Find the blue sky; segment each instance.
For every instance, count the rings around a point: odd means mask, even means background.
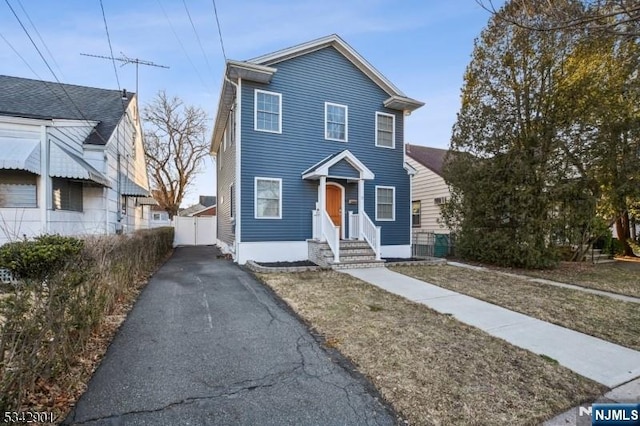
[[[333,33],[338,34],[410,97],[426,102],[425,106],[406,119],[405,140],[410,143],[446,148],[457,113],[464,70],[470,59],[474,40],[488,21],[490,15],[473,0],[410,0],[395,2],[376,0],[216,0],[224,44],[228,59],[244,60]],[[169,69],[140,66],[139,98],[142,107],[161,89],[205,110],[210,117],[214,117],[224,64],[214,13],[212,0],[103,0],[114,56],[125,55],[169,66]],[[116,78],[111,61],[81,56],[85,53],[110,56],[109,48],[99,0],[68,0],[62,1],[8,0],[60,80],[65,83],[118,89]],[[0,2],[0,74],[55,81],[52,75],[5,2]],[[213,194],[215,173],[210,159],[183,204],[196,202],[198,194]],[[135,91],[135,68],[132,64],[121,67],[117,65],[120,87]],[[16,54],[6,41],[23,57],[27,64]]]

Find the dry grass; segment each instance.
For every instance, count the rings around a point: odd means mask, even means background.
[[[562,288],[508,276],[489,271],[479,271],[450,266],[403,266],[389,268],[395,271],[442,287],[502,306],[521,313],[640,351],[640,305],[591,294],[578,290]]]
[[[326,341],[352,360],[363,374],[369,377],[383,395],[410,424],[460,425],[501,424],[536,424],[578,403],[592,400],[604,391],[603,387],[535,354],[518,348],[447,316],[389,293],[344,274],[324,271],[293,274],[266,274],[258,276],[278,293],[285,301],[325,337]]]
[[[615,263],[599,264],[595,265],[589,263],[563,262],[555,269],[551,270],[509,270],[511,272],[587,287],[631,296],[640,297],[640,262],[626,261],[618,261]]]

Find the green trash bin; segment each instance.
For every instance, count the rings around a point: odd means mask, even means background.
[[[435,234],[434,256],[442,258],[447,256],[449,251],[449,234]]]

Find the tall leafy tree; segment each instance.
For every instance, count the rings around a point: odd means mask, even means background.
[[[145,126],[145,152],[155,200],[172,216],[176,215],[189,186],[197,175],[202,169],[204,158],[209,154],[209,145],[205,139],[206,123],[206,114],[201,108],[187,105],[180,99],[176,97],[169,98],[164,91],[160,91],[152,102],[143,109],[143,118]]]
[[[530,12],[540,0],[524,8],[517,2],[509,3],[492,19],[475,44],[472,60],[466,71],[460,112],[453,130],[451,148],[468,154],[451,156],[445,168],[445,178],[452,187],[454,195],[445,210],[445,220],[458,229],[458,247],[461,255],[486,262],[527,267],[542,267],[552,265],[557,259],[553,242],[562,218],[557,213],[562,196],[569,201],[578,197],[567,197],[565,193],[577,184],[571,175],[572,166],[561,150],[562,139],[559,135],[564,106],[557,100],[556,89],[564,75],[563,66],[576,36],[567,33],[537,32],[512,24],[511,20],[526,20],[533,25],[544,16]],[[593,205],[573,209],[576,213],[595,209]]]

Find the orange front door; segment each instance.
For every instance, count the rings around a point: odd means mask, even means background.
[[[335,225],[341,228],[342,224],[342,197],[341,190],[338,186],[332,185],[326,185],[326,209],[328,214]],[[339,235],[342,235],[341,230]]]

